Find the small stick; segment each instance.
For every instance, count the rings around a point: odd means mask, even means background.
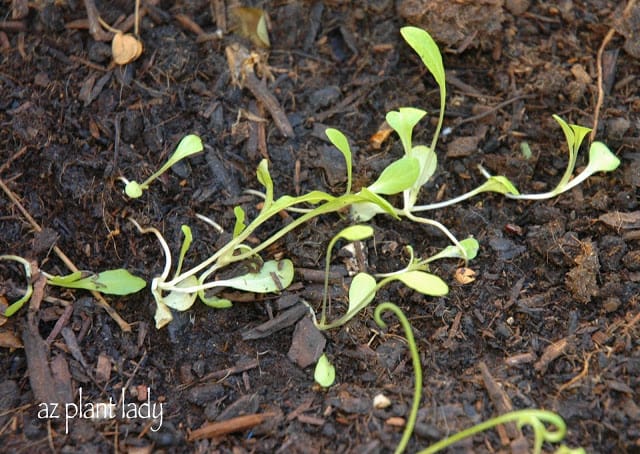
[[[616,32],[615,28],[611,28],[605,36],[598,50],[596,58],[597,76],[597,84],[598,94],[596,104],[594,110],[594,117],[591,134],[590,135],[590,142],[594,142],[597,131],[599,120],[599,115],[604,99],[602,58],[605,49],[607,45],[611,40]],[[622,13],[623,17],[628,16],[635,5],[636,0],[629,0]]]
[[[106,311],[111,318],[117,323],[122,331],[127,332],[131,332],[131,327],[126,321],[121,318],[117,312],[113,309],[99,292],[92,290],[91,292],[96,300],[96,304]],[[0,187],[31,225],[33,229],[38,232],[42,232],[42,228],[22,205],[16,196],[9,187],[5,185],[4,181],[0,178]],[[72,272],[78,272],[79,270],[74,264],[59,247],[54,245],[52,249],[60,259],[67,267]]]
[[[253,414],[245,415],[218,422],[208,423],[202,427],[193,431],[190,431],[187,438],[189,442],[202,439],[219,437],[227,434],[246,430],[262,423],[265,419],[275,415],[272,413],[262,413],[260,414]]]

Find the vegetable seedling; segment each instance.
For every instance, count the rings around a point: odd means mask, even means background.
[[[75,272],[65,276],[52,275],[41,270],[40,271],[46,278],[47,284],[61,287],[77,289],[93,290],[104,294],[119,295],[126,295],[138,292],[146,286],[146,281],[138,277],[131,274],[126,269],[116,269],[97,273],[82,271]],[[1,255],[0,260],[6,260],[15,261],[23,265],[25,272],[27,287],[24,294],[21,298],[10,305],[5,311],[3,315],[7,317],[14,315],[30,298],[33,292],[33,287],[31,283],[32,275],[31,264],[25,259],[19,256],[11,255]]]
[[[125,183],[125,194],[131,198],[138,198],[142,196],[144,190],[148,189],[149,185],[156,179],[179,161],[187,157],[202,151],[203,147],[200,137],[192,134],[184,137],[177,146],[174,152],[163,166],[158,171],[153,174],[142,183],[127,180],[125,177],[118,178]]]

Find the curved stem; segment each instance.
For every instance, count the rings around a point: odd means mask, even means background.
[[[516,422],[520,428],[527,424],[533,427],[534,435],[534,453],[539,454],[544,441],[553,442],[558,442],[562,440],[566,433],[566,425],[562,417],[550,411],[535,409],[526,409],[507,413],[496,417],[457,433],[450,437],[440,441],[419,452],[419,454],[432,454],[441,450],[463,439],[502,424],[509,422]],[[556,428],[552,431],[547,430],[544,423],[548,423]],[[572,452],[584,452],[581,448],[572,451]]]
[[[413,400],[411,409],[401,440],[393,453],[399,454],[404,451],[413,432],[418,412],[421,397],[422,385],[422,370],[418,350],[415,341],[410,323],[400,308],[396,305],[390,302],[384,302],[376,307],[374,314],[374,320],[382,329],[387,325],[381,318],[382,312],[387,311],[392,312],[398,319],[404,331],[407,341],[413,365],[415,379]]]

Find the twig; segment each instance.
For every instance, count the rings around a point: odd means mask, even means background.
[[[605,36],[598,50],[596,59],[597,75],[597,84],[598,94],[596,104],[594,110],[594,118],[590,135],[590,141],[593,142],[597,133],[600,111],[604,100],[603,75],[602,58],[606,47],[613,37],[616,31],[616,28],[611,28]],[[635,5],[636,0],[629,0],[622,13],[623,17],[628,16]]]
[[[106,311],[109,316],[118,324],[122,331],[127,332],[131,332],[131,328],[129,324],[119,316],[119,314],[113,309],[99,292],[92,290],[91,293],[96,300],[96,304]],[[11,201],[18,209],[25,218],[31,224],[32,228],[38,232],[42,232],[42,228],[37,222],[23,206],[15,195],[8,186],[6,186],[4,182],[0,177],[0,187]],[[78,272],[79,270],[74,264],[59,247],[54,245],[52,249],[55,253],[71,272]]]

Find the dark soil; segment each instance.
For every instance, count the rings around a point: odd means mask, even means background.
[[[453,277],[459,262],[439,262],[432,270],[451,284],[448,296],[430,299],[400,286],[390,286],[375,301],[395,301],[410,317],[426,375],[417,426],[407,451],[415,452],[446,436],[511,409],[542,408],[560,413],[568,425],[567,444],[594,453],[640,452],[640,151],[639,7],[611,0],[516,1],[502,0],[326,2],[279,1],[256,4],[269,12],[271,49],[259,51],[258,87],[264,98],[235,84],[224,52],[234,42],[255,50],[255,45],[234,33],[214,34],[224,23],[212,11],[224,1],[148,2],[139,32],[145,50],[137,61],[119,68],[111,64],[111,47],[88,31],[83,2],[1,2],[0,16],[0,178],[18,199],[0,196],[0,253],[25,256],[50,274],[68,274],[55,245],[80,269],[98,271],[123,267],[149,281],[163,271],[164,257],[153,235],[140,235],[127,219],[160,229],[177,255],[183,223],[191,226],[195,240],[186,265],[205,259],[225,238],[194,215],[203,214],[232,232],[236,204],[255,217],[259,199],[242,191],[261,188],[254,175],[260,159],[268,157],[278,196],[318,189],[339,194],[344,188],[344,165],[322,135],[325,126],[340,128],[353,144],[355,186],[367,185],[402,149],[394,136],[375,149],[371,141],[390,109],[414,105],[431,113],[418,127],[416,140],[429,143],[439,106],[436,86],[398,33],[409,22],[428,29],[442,47],[448,80],[446,135],[440,140],[438,176],[422,192],[425,201],[462,194],[484,181],[476,165],[509,177],[522,192],[551,190],[565,169],[567,154],[561,129],[550,117],[555,113],[573,123],[597,127],[596,138],[607,143],[623,162],[616,172],[596,175],[578,188],[546,202],[515,202],[490,194],[432,214],[462,239],[472,234],[482,244],[479,256],[468,265],[477,273],[474,283],[461,286]],[[333,215],[318,218],[264,252],[264,258],[290,257],[298,270],[294,284],[280,295],[227,294],[234,302],[232,309],[214,310],[199,303],[161,330],[154,329],[155,304],[148,288],[133,296],[107,298],[109,304],[131,327],[127,333],[88,292],[38,286],[30,304],[0,326],[0,452],[389,452],[396,446],[411,403],[413,373],[400,326],[389,317],[390,328],[379,330],[368,308],[346,325],[315,340],[302,310],[289,314],[281,330],[254,329],[304,300],[319,305],[325,247],[347,220]],[[364,244],[369,272],[391,272],[405,263],[404,244],[426,257],[449,243],[439,231],[380,216],[374,219],[375,239]],[[163,176],[137,201],[126,199],[119,176],[142,181],[164,162],[180,139],[191,132],[202,136],[206,152],[188,159]],[[136,409],[163,404],[162,424],[145,414],[99,420],[86,413],[64,422],[65,406],[46,417],[47,404],[116,402],[122,397]],[[337,369],[337,384],[325,391],[314,385],[313,368],[289,353],[305,343],[321,344]],[[509,426],[460,443],[457,452],[522,452],[519,430]],[[0,300],[15,301],[24,285],[21,270],[5,260],[0,263]],[[133,13],[132,1],[96,2],[101,17],[110,24]],[[333,307],[342,309],[349,280],[342,257],[336,255]],[[193,440],[196,428],[230,419],[234,433]],[[375,409],[371,401],[382,392],[392,401],[387,409]],[[18,208],[18,201],[44,230],[39,233]],[[285,218],[271,221],[259,238],[284,225]],[[586,165],[584,149],[577,167]]]

